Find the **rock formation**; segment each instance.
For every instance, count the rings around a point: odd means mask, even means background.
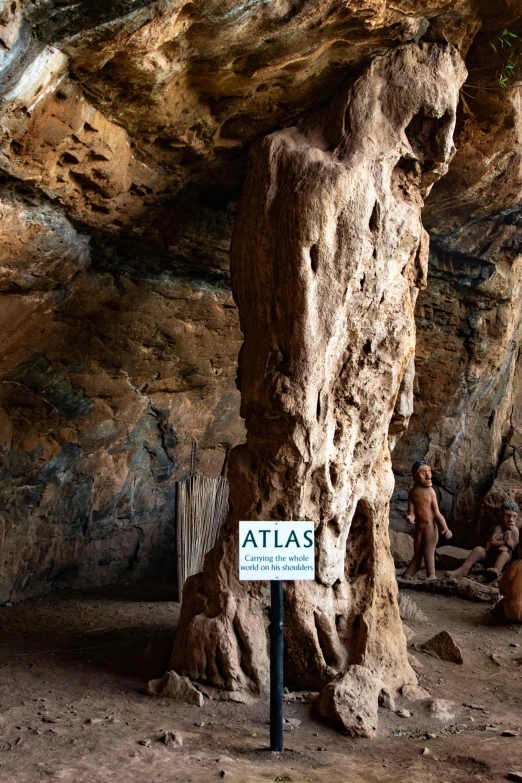
[[[509,441],[517,426],[513,408],[521,391],[514,381],[521,339],[520,236],[519,216],[522,188],[520,170],[522,147],[519,89],[503,90],[498,86],[499,57],[485,55],[490,42],[500,30],[496,17],[485,21],[466,58],[470,76],[463,91],[460,116],[455,137],[457,152],[445,181],[435,184],[422,217],[431,237],[428,288],[420,295],[417,307],[416,385],[414,411],[407,434],[394,451],[394,468],[398,479],[392,509],[392,525],[400,530],[412,462],[420,458],[429,460],[434,469],[442,509],[462,546],[473,546],[480,534],[481,503],[494,482]],[[517,476],[510,493],[519,491]]]
[[[303,112],[332,98],[375,57],[418,38],[456,44],[464,55],[480,24],[479,10],[460,0],[448,11],[446,0],[425,0],[422,4],[361,2],[353,10],[337,0],[256,2],[209,0],[195,4],[166,0],[74,3],[55,0],[0,2],[0,206],[3,246],[0,274],[3,338],[0,356],[0,509],[3,565],[0,581],[0,600],[15,600],[61,586],[99,584],[122,578],[168,578],[174,571],[173,532],[175,482],[186,469],[193,439],[198,442],[198,466],[205,474],[219,474],[226,448],[242,441],[244,433],[234,381],[240,337],[237,314],[229,289],[229,244],[236,202],[244,179],[246,151],[253,141],[292,122]],[[406,393],[397,407],[393,428],[401,431],[410,409]]]
[[[266,681],[266,591],[240,585],[223,567],[234,563],[232,532],[238,516],[312,517],[318,524],[317,584],[288,586],[287,608],[298,607],[288,630],[287,679],[325,687],[320,706],[349,727],[364,710],[364,730],[371,732],[379,693],[410,677],[398,624],[386,532],[387,505],[392,486],[387,440],[396,476],[391,523],[398,528],[413,459],[431,459],[441,506],[462,545],[480,533],[480,507],[507,493],[519,498],[520,480],[508,455],[510,444],[522,445],[520,332],[521,114],[518,84],[498,85],[504,57],[489,45],[507,27],[516,35],[511,51],[520,63],[522,16],[517,0],[398,0],[393,4],[378,0],[251,0],[125,0],[82,3],[53,0],[0,1],[0,298],[2,333],[0,374],[0,601],[16,600],[51,589],[133,579],[174,577],[174,511],[176,482],[185,472],[194,439],[201,472],[218,475],[227,448],[245,439],[235,379],[241,336],[238,313],[230,291],[229,250],[235,219],[234,286],[245,336],[240,381],[249,440],[231,459],[232,514],[204,574],[188,591],[182,619],[195,644],[191,659],[175,652],[181,668],[197,677],[205,671],[201,643],[207,640],[209,682],[260,693]],[[458,153],[449,161],[457,94],[463,75],[456,51],[470,71],[460,95],[454,137]],[[416,303],[417,347],[414,361],[413,305],[426,273],[428,241],[420,223],[431,237],[428,280]],[[347,712],[345,695],[365,692],[368,698]],[[254,145],[246,184],[247,151]]]
[[[236,221],[232,252],[232,282],[245,338],[239,360],[241,411],[247,425],[247,444],[233,450],[229,472],[232,497],[229,517],[203,571],[187,583],[172,664],[178,672],[228,690],[246,689],[264,693],[267,685],[266,585],[237,581],[238,519],[313,519],[316,524],[316,581],[285,584],[287,685],[315,690],[327,686],[320,700],[322,711],[333,713],[352,734],[370,735],[375,729],[379,692],[413,680],[396,603],[396,590],[387,534],[388,504],[393,487],[387,436],[394,408],[414,347],[414,303],[426,280],[427,244],[420,217],[422,197],[445,171],[452,156],[456,106],[465,71],[457,50],[433,44],[405,46],[380,58],[336,101],[299,125],[271,135],[254,146]]]

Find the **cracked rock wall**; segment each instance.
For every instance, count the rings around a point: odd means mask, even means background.
[[[15,600],[57,586],[98,584],[120,578],[173,577],[174,483],[187,467],[191,440],[197,438],[199,467],[210,476],[220,471],[226,448],[245,439],[234,378],[242,338],[229,280],[229,249],[235,209],[245,177],[247,151],[255,141],[299,121],[300,116],[342,95],[375,59],[406,44],[424,43],[456,46],[470,73],[460,99],[455,137],[458,151],[444,180],[432,190],[422,217],[433,239],[428,287],[419,300],[416,396],[411,431],[395,452],[397,491],[392,511],[398,519],[411,458],[428,454],[436,464],[436,478],[452,523],[474,532],[480,499],[489,491],[516,424],[518,330],[518,238],[522,192],[520,180],[520,101],[518,87],[499,94],[489,40],[506,26],[522,36],[519,0],[412,0],[343,2],[339,0],[197,0],[89,0],[0,0],[0,450],[0,600]],[[413,366],[410,362],[391,423],[390,443],[396,442],[410,415]]]
[[[228,291],[205,283],[191,284],[150,268],[142,278],[121,277],[92,266],[90,242],[62,215],[37,198],[2,191],[3,244],[0,271],[0,324],[3,338],[0,371],[0,601],[18,600],[56,587],[97,585],[124,579],[175,579],[174,525],[176,480],[186,471],[192,439],[198,439],[197,468],[210,476],[220,473],[226,448],[243,439],[243,426],[239,416],[239,397],[234,383],[240,335],[236,309]]]

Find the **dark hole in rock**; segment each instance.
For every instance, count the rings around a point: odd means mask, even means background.
[[[318,269],[319,253],[317,244],[311,245],[310,251],[311,267],[313,272],[316,273]]]

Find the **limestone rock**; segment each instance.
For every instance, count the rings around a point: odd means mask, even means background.
[[[396,566],[398,567],[407,566],[413,557],[413,540],[412,536],[405,533],[395,531],[390,529],[389,532],[391,553]]]
[[[239,519],[314,519],[316,523],[316,581],[285,583],[286,681],[289,687],[327,688],[319,700],[323,714],[329,711],[348,732],[371,734],[375,730],[379,691],[415,680],[409,665],[396,602],[396,587],[386,528],[390,491],[388,428],[399,396],[412,394],[413,303],[426,275],[427,248],[420,218],[422,197],[446,168],[453,153],[451,142],[458,90],[465,73],[456,50],[423,43],[400,49],[375,61],[356,83],[323,110],[302,119],[297,126],[269,135],[254,146],[236,220],[232,248],[232,279],[245,340],[240,353],[241,412],[248,428],[247,444],[232,451],[229,470],[231,500],[229,516],[201,574],[187,583],[171,664],[178,672],[227,690],[266,692],[268,685],[267,591],[263,584],[239,582],[237,572],[237,531]],[[349,665],[349,651],[356,649],[365,663],[363,676]],[[374,567],[379,573],[378,581],[366,578]],[[432,118],[420,132],[420,116]]]
[[[210,700],[221,701],[227,701],[250,705],[256,704],[258,700],[252,695],[246,692],[236,691],[228,691],[206,685],[202,683],[198,683],[198,689],[203,695],[208,697]],[[284,695],[284,700],[286,700]]]
[[[315,519],[318,539],[317,583],[288,585],[288,677],[317,689],[345,673],[354,650],[394,688],[410,675],[395,602],[396,591],[385,528],[392,485],[389,448],[395,447],[394,519],[403,518],[413,459],[431,459],[441,509],[466,547],[488,529],[493,507],[506,493],[520,500],[520,482],[510,459],[500,465],[506,445],[520,445],[522,384],[520,350],[522,153],[520,108],[512,90],[490,89],[499,67],[486,38],[492,28],[520,24],[520,9],[461,0],[412,2],[407,13],[384,2],[253,2],[66,3],[4,3],[0,57],[0,143],[2,246],[0,265],[0,548],[0,602],[63,587],[173,576],[175,483],[187,468],[193,437],[198,439],[198,468],[213,476],[221,471],[226,449],[245,439],[235,380],[241,333],[229,282],[229,244],[249,147],[252,161],[235,227],[233,274],[245,338],[239,377],[249,440],[231,459],[232,515],[205,574],[190,584],[182,620],[192,659],[175,652],[181,667],[233,694],[262,693],[267,679],[266,589],[259,585],[248,594],[233,578],[235,525],[240,515]],[[466,56],[473,76],[474,98],[460,93]],[[478,508],[488,487],[492,487],[477,531]],[[456,155],[452,141],[458,102],[460,107]]]
[[[461,650],[447,631],[442,631],[424,643],[418,646],[419,650],[427,654],[432,655],[443,660],[459,664],[463,664],[463,660]]]
[[[415,702],[418,701],[425,701],[431,698],[429,691],[417,685],[404,685],[401,689],[401,694],[406,700]]]
[[[427,622],[427,617],[408,594],[403,591],[399,591],[398,600],[400,616],[404,622],[405,620],[419,622],[423,623]]]
[[[408,642],[412,640],[415,636],[416,635],[414,631],[408,626],[403,622],[402,624],[402,628],[407,641]]]
[[[470,554],[471,550],[464,549],[448,545],[447,545],[437,548],[436,553],[439,559],[441,568],[445,570],[452,570],[460,567]]]
[[[423,669],[423,665],[421,661],[414,655],[410,652],[408,654],[408,659],[410,664],[412,668],[415,672],[418,672]]]
[[[148,694],[152,696],[160,696],[178,700],[201,707],[204,705],[204,697],[202,693],[194,687],[188,678],[180,676],[175,671],[169,671],[161,678],[149,681],[147,689]]]
[[[396,709],[394,696],[387,688],[382,688],[379,697],[379,706],[385,709],[392,711]]]
[[[420,457],[432,463],[439,505],[455,535],[454,543],[468,549],[481,542],[491,522],[490,509],[506,496],[522,498],[519,478],[512,473],[512,460],[505,465],[510,477],[504,484],[502,459],[508,455],[505,439],[519,441],[520,360],[519,349],[521,338],[519,314],[521,298],[519,242],[521,223],[519,206],[522,195],[520,114],[507,93],[497,95],[489,90],[498,59],[489,60],[479,37],[466,62],[471,74],[482,68],[474,94],[462,112],[463,121],[455,138],[457,152],[451,164],[448,178],[434,185],[425,205],[424,222],[431,236],[428,287],[420,294],[417,307],[416,392],[413,418],[406,436],[398,443],[393,456],[397,480],[392,522],[396,527],[403,509],[402,494],[409,488],[411,463]],[[496,485],[485,515],[481,514],[482,501],[494,481]],[[495,148],[495,163],[491,158],[491,149]]]
[[[167,731],[162,735],[161,740],[168,748],[175,749],[183,747],[183,739],[182,735],[179,731],[173,730],[175,731]]]
[[[453,711],[454,703],[450,701],[442,699],[432,699],[428,706],[431,714],[434,718],[443,722],[448,722],[455,718],[455,712]]]
[[[356,665],[351,667],[340,679],[332,681],[322,691],[316,703],[319,714],[326,718],[333,720],[349,735],[355,737],[372,737],[376,733],[378,721],[378,707],[379,695],[382,685],[376,673],[363,666]]]

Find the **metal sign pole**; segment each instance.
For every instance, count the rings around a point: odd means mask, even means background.
[[[270,750],[278,752],[283,751],[283,654],[284,650],[283,629],[283,581],[296,580],[315,580],[314,529],[314,522],[302,520],[283,521],[279,520],[264,521],[260,520],[250,521],[240,520],[239,525],[239,580],[244,581],[258,580],[271,583],[270,634]]]
[[[270,638],[271,642],[270,663],[270,747],[271,751],[283,751],[283,653],[284,649],[283,630],[283,585],[281,581],[271,580]]]

